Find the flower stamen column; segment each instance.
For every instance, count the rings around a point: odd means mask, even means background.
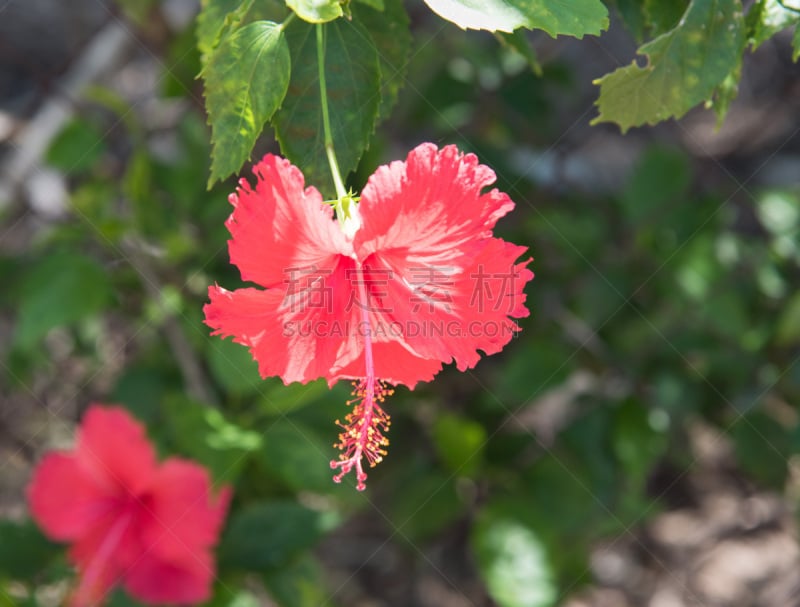
[[[362,491],[366,488],[365,482],[367,475],[362,466],[362,458],[366,457],[369,467],[375,467],[387,453],[384,448],[390,444],[385,435],[391,424],[389,416],[379,405],[395,391],[376,378],[373,355],[371,326],[369,318],[369,307],[363,269],[359,263],[356,272],[356,279],[359,289],[362,325],[361,331],[364,342],[365,378],[353,383],[353,398],[346,403],[354,409],[346,416],[344,425],[337,419],[336,423],[344,430],[339,434],[339,442],[333,446],[342,450],[338,461],[333,459],[330,463],[332,469],[341,469],[332,479],[337,483],[356,466],[357,490]]]
[[[103,603],[103,595],[107,592],[108,580],[104,580],[112,554],[118,549],[124,534],[128,529],[132,521],[133,514],[129,512],[115,522],[115,523],[103,540],[97,551],[92,557],[75,591],[72,601],[72,605],[89,605]]]

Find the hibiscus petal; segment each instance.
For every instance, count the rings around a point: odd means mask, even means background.
[[[350,254],[352,249],[333,217],[333,206],[324,204],[318,191],[313,186],[304,190],[303,174],[287,160],[268,153],[253,169],[258,181],[255,190],[243,178],[236,193],[228,198],[235,209],[226,223],[232,237],[228,244],[231,261],[240,269],[243,280],[251,281],[266,287],[278,287],[289,281],[296,280],[314,268],[327,268],[333,265],[333,258],[341,253]]]
[[[489,355],[499,352],[519,332],[519,327],[512,319],[528,317],[530,313],[525,306],[526,296],[523,291],[526,284],[535,277],[533,272],[525,267],[531,262],[530,258],[519,263],[514,263],[528,248],[494,238],[487,241],[485,246],[464,273],[464,277],[469,279],[453,294],[453,306],[462,322],[461,341],[463,350],[472,350],[474,355],[464,356],[454,355],[458,368],[462,371],[475,365],[478,359],[476,350],[480,350]]]
[[[411,352],[396,340],[384,343],[375,341],[373,345],[375,376],[384,381],[394,385],[403,384],[413,389],[417,382],[424,381],[429,381],[443,368],[440,360],[420,357]],[[338,379],[359,379],[364,377],[366,365],[363,355],[345,365],[332,370],[332,376]],[[375,337],[380,339],[387,332],[393,335],[397,328],[382,323],[378,325],[373,324],[372,330]]]
[[[377,327],[388,322],[394,329],[392,333],[405,348],[423,359],[433,359],[445,364],[455,360],[460,371],[473,367],[480,359],[479,349],[488,355],[500,351],[520,328],[511,318],[520,318],[528,315],[523,287],[534,275],[525,268],[528,262],[516,264],[515,260],[527,249],[496,238],[491,238],[474,243],[479,249],[473,258],[461,258],[460,263],[470,262],[462,269],[453,273],[452,267],[416,269],[405,267],[405,256],[386,253],[377,256],[389,267],[396,278],[389,282],[387,290],[391,309],[375,322]]]
[[[51,453],[45,457],[37,467],[26,491],[31,514],[49,537],[57,541],[68,541],[76,539],[88,532],[97,521],[113,506],[107,493],[92,480],[73,455],[64,453]]]
[[[147,487],[156,469],[156,457],[153,447],[147,438],[143,425],[138,422],[122,407],[108,407],[93,403],[89,408],[78,431],[76,454],[79,463],[93,479],[98,484],[108,491],[136,495]]]
[[[348,284],[343,277],[344,269],[340,267],[331,276],[326,277],[322,289],[330,289],[331,304],[309,305],[308,301],[292,301],[287,303],[285,295],[280,289],[261,290],[252,288],[240,289],[232,292],[216,286],[209,287],[210,303],[204,306],[205,323],[214,329],[211,335],[233,336],[235,342],[247,346],[259,366],[261,377],[279,376],[286,384],[296,381],[304,383],[323,377],[334,382],[329,372],[338,359],[351,360],[358,355],[358,345],[348,334],[348,325],[345,313]]]
[[[215,574],[215,565],[212,555],[207,551],[196,552],[190,562],[175,563],[162,559],[153,551],[144,553],[126,572],[123,586],[132,597],[151,604],[175,604],[184,605],[200,603],[210,599],[211,589]]]
[[[152,498],[147,525],[141,529],[142,548],[173,562],[191,562],[196,554],[216,544],[231,496],[230,488],[224,488],[216,497],[212,496],[211,481],[207,470],[196,463],[172,457],[163,463],[152,486]]]
[[[354,247],[359,259],[363,260],[372,253],[394,250],[405,255],[409,266],[451,264],[474,246],[476,240],[491,237],[491,231],[498,219],[513,209],[514,204],[507,195],[494,189],[484,194],[480,192],[495,181],[495,173],[489,168],[480,164],[473,154],[462,155],[452,144],[440,150],[433,144],[425,142],[410,152],[405,162],[397,161],[380,167],[370,178],[362,193],[359,209],[364,225],[355,235]]]

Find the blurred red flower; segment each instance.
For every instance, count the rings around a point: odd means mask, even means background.
[[[231,495],[230,488],[224,488],[216,497],[212,496],[210,478],[207,470],[194,462],[172,457],[159,464],[143,427],[122,408],[93,404],[88,408],[78,432],[74,451],[50,453],[40,462],[28,487],[28,500],[32,516],[52,540],[72,543],[68,556],[80,572],[80,581],[71,598],[71,606],[98,605],[114,585],[121,584],[131,596],[147,603],[193,604],[208,600],[215,573],[215,564],[211,549],[216,544]]]
[[[360,197],[339,203],[338,222],[334,220],[334,210],[313,187],[304,188],[303,174],[286,160],[269,154],[253,168],[257,181],[254,190],[244,178],[229,199],[234,209],[226,224],[230,232],[229,254],[244,279],[266,288],[229,291],[216,285],[209,288],[210,302],[204,309],[207,324],[217,333],[249,347],[263,377],[280,376],[285,383],[325,378],[330,385],[343,378],[356,379],[353,406],[340,435],[341,460],[330,464],[341,471],[334,480],[356,467],[359,490],[364,488],[363,455],[371,466],[382,459],[389,419],[378,403],[393,391],[385,384],[404,384],[411,388],[419,381],[428,381],[453,359],[461,371],[473,367],[480,358],[479,349],[488,355],[500,351],[520,328],[512,319],[527,316],[523,286],[534,277],[526,262],[515,262],[527,249],[492,236],[495,223],[515,206],[508,196],[495,189],[483,191],[495,181],[495,174],[472,154],[462,155],[453,145],[440,149],[427,142],[410,151],[406,161],[382,166],[371,176]]]

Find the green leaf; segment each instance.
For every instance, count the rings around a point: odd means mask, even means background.
[[[205,65],[214,50],[223,38],[230,34],[243,25],[256,21],[273,21],[280,24],[290,13],[284,0],[228,0],[202,0],[200,14],[197,18],[197,27],[195,31],[201,63]]]
[[[733,69],[723,80],[715,90],[711,99],[706,103],[706,107],[712,109],[715,113],[717,117],[717,128],[721,126],[733,100],[738,96],[739,83],[741,79],[742,58],[740,57]]]
[[[751,7],[746,18],[748,42],[754,50],[777,33],[800,22],[800,10],[791,10],[787,8],[778,0],[760,0]]]
[[[130,231],[129,223],[120,216],[117,209],[108,202],[119,196],[119,182],[111,182],[111,176],[85,180],[72,191],[70,203],[72,209],[86,221],[87,225],[93,225],[101,239],[112,245],[117,245],[123,236]]]
[[[506,414],[507,410],[503,403],[512,402],[523,402],[541,395],[546,390],[563,382],[572,370],[569,357],[571,352],[564,343],[551,340],[527,340],[519,343],[514,355],[509,357],[498,373],[497,385],[493,391],[496,395],[483,395],[487,407],[496,414]],[[531,382],[531,374],[535,368],[537,372],[537,382]],[[566,241],[570,236],[564,236]]]
[[[487,509],[482,512],[473,528],[471,541],[481,575],[493,600],[501,607],[549,607],[557,603],[558,593],[549,553],[546,546],[534,529],[520,521],[506,516],[502,513]]]
[[[120,403],[133,413],[136,417],[149,425],[158,420],[161,410],[161,403],[166,387],[166,380],[163,374],[165,369],[152,366],[129,366],[118,380],[111,394],[110,402]]]
[[[542,69],[535,51],[528,38],[523,30],[517,30],[513,33],[499,32],[495,34],[499,41],[504,45],[512,49],[522,57],[524,58],[536,76],[542,77]]]
[[[613,432],[611,439],[615,456],[622,465],[625,475],[625,479],[638,490],[643,493],[645,480],[659,458],[663,457],[668,445],[668,438],[666,434],[653,428],[649,419],[649,412],[642,402],[634,400],[627,400],[619,406],[615,413]]]
[[[792,54],[792,59],[795,63],[800,57],[800,27],[797,27],[794,33],[792,40],[793,53]]]
[[[383,11],[385,6],[384,0],[356,0],[364,5],[369,6],[378,11]],[[392,0],[386,0],[389,1],[394,1]]]
[[[18,285],[22,280],[25,272],[20,272],[21,266],[20,261],[18,257],[5,254],[0,254],[0,281],[4,287],[0,292],[0,307],[13,307],[16,303],[15,296],[19,289]]]
[[[283,418],[264,428],[262,447],[259,452],[260,460],[265,468],[289,487],[295,490],[326,492],[333,488],[332,472],[328,463],[337,456],[337,452],[331,447],[336,431],[331,429],[331,436],[326,440],[311,428],[298,421]]]
[[[787,345],[800,343],[800,292],[797,292],[786,302],[778,318],[776,332],[776,342],[781,345]]]
[[[38,262],[26,277],[21,287],[18,323],[14,339],[16,345],[27,348],[43,337],[54,327],[73,323],[99,312],[109,304],[112,295],[107,274],[104,268],[93,259],[77,253],[61,253],[50,255]]]
[[[381,98],[378,121],[382,121],[388,117],[397,100],[398,92],[404,83],[412,40],[409,28],[409,19],[401,0],[386,0],[385,6],[382,2],[381,7],[372,9],[353,6],[353,12],[357,19],[369,33],[379,58],[381,79],[380,84]]]
[[[600,0],[561,0],[557,2],[550,0],[425,0],[426,4],[441,17],[465,29],[511,32],[517,28],[542,29],[552,36],[566,35],[582,38],[585,34],[596,35],[608,28],[608,12]]]
[[[98,85],[89,85],[83,91],[83,97],[89,102],[105,109],[114,114],[125,127],[134,141],[134,143],[141,142],[144,135],[141,124],[135,113],[131,102],[118,92],[106,86]]]
[[[643,39],[646,26],[645,9],[641,0],[612,0],[625,26],[633,36],[636,42],[640,44]]]
[[[202,8],[197,20],[197,25],[195,33],[197,41],[197,47],[201,54],[201,61],[204,65],[221,40],[242,25],[259,20],[272,21],[278,23],[283,21],[290,14],[283,0],[225,0],[201,0]]]
[[[608,503],[612,500],[616,471],[616,464],[610,448],[610,439],[613,421],[610,407],[599,406],[584,412],[561,432],[559,439],[565,448],[563,453],[550,457],[545,456],[536,461],[528,478],[534,483],[533,491],[540,494],[546,492],[547,484],[559,488],[557,492],[566,491],[569,485],[574,497],[584,493],[585,498],[576,504],[562,505],[559,512],[569,521],[568,513],[572,511],[573,524],[578,521],[587,522],[591,516],[602,515],[602,503]],[[539,500],[552,499],[540,495]],[[567,469],[569,478],[564,478]]]
[[[241,0],[202,0],[200,13],[197,19],[196,35],[198,48],[205,61],[217,46],[224,30],[228,16],[233,14],[243,4]]]
[[[128,162],[121,184],[122,191],[133,207],[134,217],[134,225],[143,233],[157,233],[158,229],[164,226],[163,214],[159,212],[157,205],[153,205],[152,196],[153,189],[152,167],[151,158],[145,149],[137,148],[133,152]]]
[[[209,340],[207,357],[211,374],[217,383],[221,385],[229,394],[246,397],[261,393],[262,383],[258,370],[258,365],[252,357],[248,349],[230,340],[223,340],[214,338]]]
[[[311,547],[328,531],[333,528],[338,521],[336,517],[311,510],[293,502],[271,501],[252,505],[234,514],[219,548],[219,555],[221,566],[258,572],[283,565],[303,551]]]
[[[145,607],[144,603],[142,603],[134,599],[122,588],[116,588],[111,591],[107,604],[108,607]]]
[[[61,554],[62,548],[48,540],[31,521],[20,523],[4,520],[0,524],[0,579],[5,578],[28,581],[33,579],[54,559]]]
[[[212,600],[208,603],[204,603],[204,607],[260,607],[262,603],[262,598],[253,593],[252,591],[235,587],[224,580],[218,580],[213,595]]]
[[[204,91],[209,119],[212,129],[212,160],[209,187],[216,181],[238,171],[249,157],[253,147],[266,122],[278,108],[286,95],[291,70],[289,49],[281,26],[269,21],[256,21],[237,30],[222,41],[209,60],[203,72],[205,83]]]
[[[261,435],[257,432],[245,429],[226,419],[220,411],[200,404],[182,396],[173,396],[165,399],[162,407],[165,414],[167,429],[171,438],[172,450],[196,460],[208,468],[217,483],[234,483],[250,455],[261,447]]]
[[[708,298],[712,288],[720,278],[722,269],[715,255],[714,242],[710,236],[703,234],[691,241],[678,253],[672,262],[675,268],[674,281],[679,293],[699,304],[708,305]]]
[[[55,138],[47,152],[46,157],[47,163],[69,174],[81,172],[91,168],[102,156],[106,150],[106,146],[103,134],[94,124],[81,118],[76,118],[67,124]]]
[[[304,407],[319,399],[327,396],[330,392],[325,381],[321,379],[304,385],[297,382],[285,386],[278,378],[269,378],[262,382],[262,387],[259,391],[261,396],[257,403],[259,410],[263,413],[270,416],[281,416],[287,413]]]
[[[433,470],[424,469],[419,466],[405,465],[405,471],[392,479],[396,483],[389,508],[385,513],[393,528],[397,529],[402,539],[415,543],[437,534],[460,517],[464,516],[465,505],[458,494],[454,476]]]
[[[631,65],[618,69],[595,82],[601,89],[597,105],[600,113],[591,123],[616,122],[624,133],[632,126],[655,123],[672,117],[679,118],[695,105],[711,98],[715,90],[735,69],[740,60],[744,44],[744,30],[740,2],[736,0],[693,0],[678,26],[639,48],[639,53],[648,57],[647,66],[641,67],[634,61]]]
[[[780,190],[769,190],[764,192],[758,197],[756,211],[759,220],[763,227],[774,237],[785,235],[791,237],[795,235],[800,226],[800,200],[796,192]]]
[[[486,430],[477,422],[458,416],[450,414],[445,414],[437,419],[433,427],[433,436],[437,454],[448,470],[460,476],[474,476],[483,462],[483,451],[487,438]]]
[[[342,6],[338,0],[286,0],[286,5],[290,8],[303,20],[312,23],[322,23],[334,20],[343,15]]]
[[[277,570],[268,572],[264,577],[265,584],[270,593],[282,607],[307,607],[313,605],[330,605],[331,593],[326,589],[325,576],[321,566],[311,555],[302,555],[299,559]]]
[[[734,441],[737,458],[744,471],[752,478],[774,489],[783,488],[788,470],[787,461],[792,452],[792,438],[789,432],[776,420],[760,411],[754,411],[737,420],[729,433]]]
[[[686,192],[691,180],[690,165],[685,154],[666,148],[653,147],[648,149],[640,158],[634,168],[632,176],[622,193],[620,201],[627,217],[632,223],[637,224],[646,220],[675,201],[680,200]]]
[[[355,21],[337,20],[325,26],[325,70],[333,143],[343,178],[355,168],[373,133],[380,105],[380,69],[377,55],[367,31]],[[332,197],[334,189],[325,149],[319,89],[316,36],[314,26],[297,20],[287,28],[286,33],[294,66],[286,99],[273,120],[282,153],[303,171],[308,183],[313,184],[327,197]]]
[[[644,0],[644,16],[649,36],[654,38],[674,28],[678,23],[688,7],[689,0]]]

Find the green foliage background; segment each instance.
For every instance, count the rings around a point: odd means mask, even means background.
[[[383,56],[408,67],[392,74],[371,50],[358,56],[357,68],[369,86],[381,85],[387,96],[365,100],[367,113],[334,105],[341,137],[357,131],[359,142],[344,163],[356,189],[380,163],[401,157],[422,140],[457,144],[494,168],[518,207],[497,231],[509,241],[530,245],[536,276],[527,293],[532,314],[507,350],[463,374],[451,369],[413,392],[401,390],[386,404],[393,418],[390,455],[370,476],[366,494],[330,481],[336,418],[344,416],[348,386],[288,386],[260,378],[245,349],[209,336],[201,312],[208,284],[242,284],[226,253],[229,179],[206,190],[210,161],[212,182],[235,171],[250,151],[225,149],[242,142],[216,134],[213,154],[196,73],[214,82],[216,45],[236,48],[267,36],[273,57],[252,57],[246,68],[258,72],[303,55],[310,26],[297,20],[284,31],[251,24],[273,16],[269,3],[231,3],[219,14],[203,13],[197,50],[193,31],[173,32],[160,52],[170,67],[160,95],[182,98],[187,109],[175,124],[171,155],[156,154],[138,108],[108,89],[90,90],[76,116],[50,147],[46,163],[69,177],[70,213],[37,234],[22,250],[0,249],[0,310],[15,321],[1,364],[9,394],[25,393],[38,377],[61,372],[64,355],[85,365],[87,378],[73,399],[122,403],[144,422],[163,454],[184,454],[207,465],[217,481],[235,485],[235,500],[219,551],[219,578],[212,606],[257,605],[262,591],[284,607],[343,604],[323,547],[333,537],[363,563],[372,557],[358,546],[359,525],[370,524],[409,560],[425,566],[427,547],[445,541],[500,607],[554,606],[589,580],[588,557],[592,544],[642,524],[669,505],[655,479],[665,468],[685,475],[694,466],[687,433],[697,423],[712,426],[733,442],[736,465],[750,482],[781,492],[786,489],[790,457],[800,451],[797,407],[800,400],[800,187],[745,188],[705,181],[703,163],[658,130],[614,190],[599,193],[555,186],[524,153],[555,148],[568,125],[589,120],[576,106],[579,91],[574,64],[555,55],[539,59],[526,40],[460,31],[425,11],[411,11],[414,37],[370,23],[375,7],[354,5],[355,21],[336,21],[327,41],[332,62],[359,45],[358,29],[371,32]],[[745,44],[755,48],[798,18],[781,4],[760,2],[744,17],[738,2],[693,0],[670,12],[666,3],[619,1],[613,6],[649,61],[620,68],[599,81],[599,121],[615,121],[623,129],[682,115],[704,100],[723,113],[731,100],[725,79],[739,72]],[[258,78],[258,97],[237,89],[205,93],[212,120],[233,110],[247,117],[242,139],[250,145],[271,118],[285,153],[307,159],[318,147],[296,138],[297,112],[318,124],[317,108],[305,98],[317,68],[301,62],[286,79]],[[29,522],[0,524],[0,604],[38,605],[42,589],[70,576],[61,547],[48,543]],[[599,2],[583,1],[586,35],[606,27]],[[576,26],[566,15],[553,14],[535,26],[554,34]],[[736,31],[722,42],[696,38],[705,25],[728,26]],[[543,402],[560,394],[558,419],[540,422]],[[324,181],[326,165],[312,159],[303,163],[313,178]],[[130,26],[148,32],[148,15],[130,14]],[[125,131],[109,146],[104,135],[122,119]],[[21,211],[11,205],[2,219],[10,231]],[[125,343],[110,352],[125,364],[109,370],[108,343]],[[136,604],[119,591],[110,601],[113,606]],[[518,27],[510,9],[497,29]],[[314,3],[295,2],[297,12],[319,10]],[[265,136],[255,151],[278,150]],[[381,104],[398,95],[395,111]],[[712,63],[693,63],[704,51]],[[323,22],[337,15],[310,13]]]

